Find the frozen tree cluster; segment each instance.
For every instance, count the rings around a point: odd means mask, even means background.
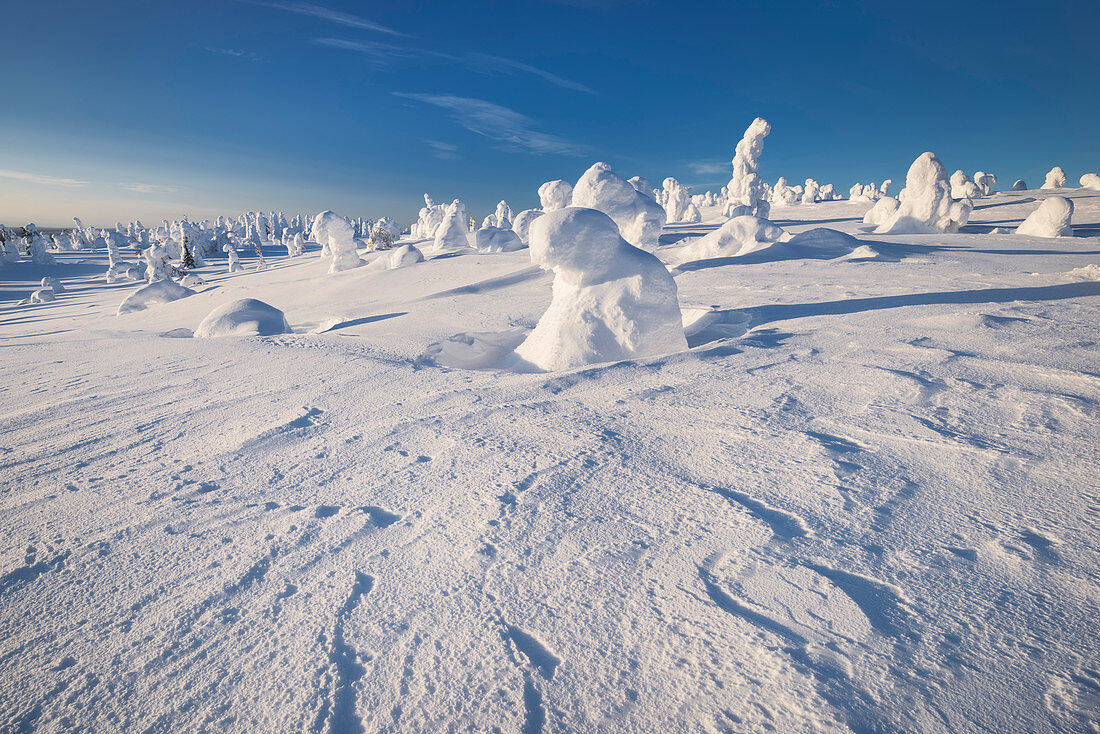
[[[1046,174],[1044,183],[1041,188],[1046,190],[1064,188],[1067,181],[1067,177],[1065,172],[1061,166],[1055,166]]]

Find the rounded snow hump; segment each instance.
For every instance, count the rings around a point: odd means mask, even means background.
[[[241,337],[274,335],[292,332],[283,312],[264,302],[255,299],[247,298],[224,304],[214,309],[204,318],[194,333],[195,338],[205,338],[234,336]]]

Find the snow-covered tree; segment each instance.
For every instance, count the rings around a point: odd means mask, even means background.
[[[531,260],[554,275],[552,302],[526,340],[515,350],[518,357],[542,370],[571,369],[585,364],[657,355],[687,349],[674,279],[655,256],[631,245],[621,236],[615,221],[603,212],[587,208],[571,207],[545,214],[531,225]]]
[[[1050,196],[1044,200],[1024,221],[1016,230],[1016,234],[1045,238],[1074,236],[1070,224],[1073,212],[1074,206],[1072,201],[1062,196]]]
[[[737,144],[732,162],[732,175],[726,189],[729,202],[750,207],[754,215],[767,217],[770,212],[770,206],[765,197],[765,185],[759,174],[759,159],[762,154],[764,139],[771,131],[771,125],[762,118],[756,118],[748,127],[741,141]]]
[[[656,248],[661,231],[666,221],[665,211],[656,201],[640,193],[628,182],[613,172],[609,164],[600,161],[592,165],[582,176],[573,188],[572,195],[573,206],[590,208],[605,212],[618,226],[624,239],[637,247],[648,249]]]
[[[874,231],[881,234],[936,233],[954,232],[967,221],[974,204],[970,199],[957,200],[952,198],[949,178],[943,165],[933,153],[927,151],[916,159],[907,173],[906,185],[899,196],[900,205],[891,217]]]
[[[1044,189],[1057,189],[1064,188],[1067,181],[1067,177],[1061,166],[1055,166],[1046,174],[1045,181],[1041,188]]]

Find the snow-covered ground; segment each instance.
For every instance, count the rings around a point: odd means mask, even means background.
[[[361,267],[332,274],[314,244],[294,260],[269,249],[266,270],[228,274],[224,258],[210,259],[192,296],[116,316],[120,302],[143,283],[105,284],[106,253],[63,252],[54,266],[8,265],[0,273],[0,504],[4,524],[0,596],[0,731],[633,731],[1096,731],[1100,708],[1100,478],[1100,192],[1072,189],[1074,237],[1045,239],[987,232],[1019,225],[1051,191],[1019,191],[982,198],[959,235],[876,235],[861,220],[871,204],[842,201],[771,209],[770,219],[792,234],[823,226],[856,235],[861,246],[848,256],[791,246],[685,265],[675,272],[690,350],[551,374],[479,369],[523,340],[549,305],[551,276],[532,264],[528,252],[444,254],[398,270]],[[250,338],[188,338],[213,308],[247,297],[281,308],[294,333]],[[717,228],[722,212],[705,206],[702,224],[667,225],[655,254],[670,263],[689,239]],[[47,274],[67,288],[53,302],[18,306]]]

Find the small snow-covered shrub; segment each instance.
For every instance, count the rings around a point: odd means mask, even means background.
[[[592,165],[582,176],[573,188],[572,201],[574,207],[595,209],[608,215],[618,226],[623,238],[636,247],[649,250],[656,248],[661,230],[666,222],[665,210],[653,199],[640,193],[628,182],[613,172],[609,164],[600,161]]]
[[[1081,187],[1083,188],[1100,191],[1100,175],[1093,173],[1087,173],[1082,175],[1079,182]]]
[[[568,369],[592,363],[650,356],[682,350],[687,347],[682,324],[675,281],[657,257],[633,246],[621,237],[614,221],[605,213],[591,209],[573,207],[549,213],[535,221],[530,229],[532,261],[554,274],[552,302],[530,335],[515,351],[520,358],[543,370]]]
[[[1055,166],[1046,174],[1045,181],[1041,188],[1044,189],[1057,189],[1065,187],[1067,181],[1067,177],[1061,166]]]
[[[481,253],[488,253],[509,252],[522,249],[524,245],[518,234],[510,229],[489,226],[478,229],[475,235],[476,249]]]
[[[1012,191],[1020,191],[1027,190],[1027,183],[1023,180],[1016,180],[1012,186]]]
[[[240,262],[239,256],[232,244],[227,243],[223,246],[223,250],[228,254],[228,260],[229,272],[231,273],[243,271],[243,267]]]
[[[969,219],[973,204],[969,199],[955,200],[950,195],[951,187],[944,166],[932,152],[926,152],[916,159],[907,173],[906,186],[899,195],[900,205],[891,217],[874,231],[881,234],[923,234],[955,232]]]
[[[968,175],[963,170],[958,170],[950,177],[951,191],[951,197],[958,200],[965,199],[976,199],[981,197],[981,190],[977,184],[969,179]]]
[[[1016,234],[1045,238],[1074,236],[1070,224],[1074,207],[1072,201],[1062,196],[1049,196],[1024,221],[1016,230]]]
[[[247,298],[224,304],[212,310],[199,325],[194,334],[195,338],[205,338],[235,336],[239,337],[273,335],[292,332],[283,312],[264,302],[254,299]]]
[[[694,224],[701,222],[701,213],[694,202],[689,204],[680,220],[681,223]]]
[[[863,224],[879,225],[883,224],[891,218],[897,210],[899,206],[899,201],[893,197],[887,196],[883,196],[865,213],[863,220]]]
[[[407,244],[392,249],[381,261],[385,264],[381,268],[388,270],[398,269],[419,263],[424,262],[424,256],[420,250],[411,244]]]
[[[543,215],[543,211],[535,209],[528,209],[517,214],[514,220],[512,229],[520,238],[525,244],[528,240],[528,233],[530,225],[539,217]]]
[[[61,281],[56,278],[50,276],[42,277],[41,284],[42,289],[49,289],[56,293],[62,293],[66,290]]]
[[[152,305],[172,302],[195,294],[193,290],[167,279],[161,279],[140,288],[127,296],[118,307],[117,315],[121,315],[142,310]]]
[[[987,196],[991,195],[993,191],[993,187],[997,181],[997,177],[993,174],[979,171],[974,174],[973,181],[979,187],[982,196]]]
[[[49,288],[42,288],[34,291],[29,298],[29,302],[32,304],[39,304],[55,301],[55,294],[53,290]]]
[[[569,206],[573,195],[573,187],[569,182],[562,180],[554,180],[542,184],[538,190],[541,207],[545,212],[551,212]]]

